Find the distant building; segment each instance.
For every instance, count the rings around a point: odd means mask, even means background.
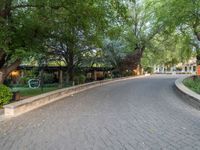
[[[169,73],[169,74],[173,73],[186,74],[196,74],[196,67],[197,69],[196,65],[197,66],[196,62],[196,58],[193,58],[188,61],[189,62],[184,63],[180,63],[171,67],[168,67],[164,65],[154,65],[154,73],[160,74],[165,73]]]
[[[194,59],[190,59],[188,62],[184,63],[179,63],[177,66],[177,67],[182,68],[181,71],[182,72],[195,74],[196,72],[196,67],[197,69],[196,65],[197,66],[196,62],[196,58],[192,58]]]

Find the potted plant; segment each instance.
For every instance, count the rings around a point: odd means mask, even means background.
[[[14,89],[12,91],[13,96],[12,97],[12,101],[19,101],[20,99],[20,94],[18,90]]]

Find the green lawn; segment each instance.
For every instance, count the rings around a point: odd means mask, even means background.
[[[35,96],[40,94],[52,91],[59,89],[58,87],[44,87],[42,92],[41,88],[35,89],[31,89],[27,87],[17,87],[12,89],[15,91],[19,91],[21,97],[22,96],[26,96],[24,97],[28,96],[27,97],[31,96]]]
[[[42,91],[41,89],[42,88],[32,89],[27,86],[19,85],[12,85],[11,87],[12,91],[19,91],[20,95],[20,96],[25,97],[29,97],[38,95],[52,91],[59,89],[60,89],[59,86],[59,84],[45,84]],[[69,87],[72,85],[68,84],[63,84],[63,88]]]
[[[188,78],[183,81],[183,84],[195,92],[199,94],[200,94],[200,77],[197,77],[193,78]]]

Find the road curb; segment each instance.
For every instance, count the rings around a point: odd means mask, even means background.
[[[184,96],[184,100],[191,105],[196,108],[200,110],[200,95],[191,90],[184,85],[183,82],[186,78],[191,77],[192,75],[190,76],[182,77],[176,80],[175,82],[175,86],[179,93],[181,93],[182,96]]]

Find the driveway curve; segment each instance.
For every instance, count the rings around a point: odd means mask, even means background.
[[[0,149],[3,150],[134,150],[181,149],[181,150],[200,149],[200,112],[183,101],[181,97],[174,90],[173,85],[178,76],[157,75],[153,76],[114,83],[96,88],[77,94],[27,113],[15,118],[0,122]]]

